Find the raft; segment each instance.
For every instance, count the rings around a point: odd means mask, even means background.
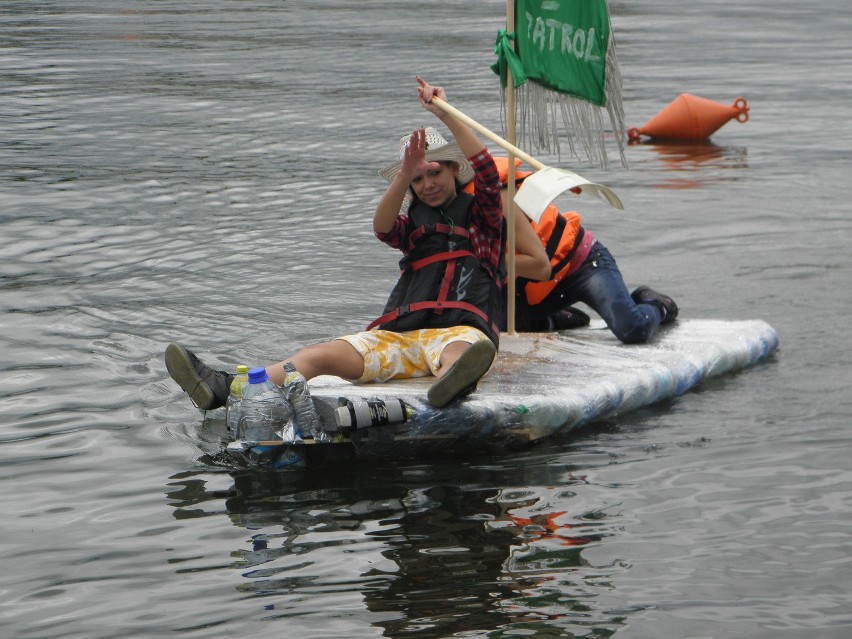
[[[660,401],[680,396],[705,380],[747,369],[770,358],[780,348],[777,332],[763,320],[733,321],[686,319],[661,328],[649,344],[627,345],[620,343],[599,319],[587,327],[558,332],[502,335],[497,359],[474,393],[439,410],[429,405],[425,398],[433,377],[359,385],[329,375],[310,380],[311,395],[332,441],[316,443],[310,438],[299,443],[234,441],[223,445],[220,458],[236,465],[280,469],[292,469],[349,459],[413,458],[471,451],[479,452],[508,451],[528,446],[557,433],[566,433],[599,420],[611,419]],[[401,423],[342,429],[335,414],[339,407],[368,400],[405,403],[408,419]]]

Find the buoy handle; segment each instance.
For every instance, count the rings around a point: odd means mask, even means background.
[[[748,121],[749,117],[749,110],[746,99],[742,97],[738,97],[733,104],[733,108],[737,110],[736,118],[739,122],[744,123]]]
[[[631,128],[627,130],[628,138],[631,143],[636,143],[639,139],[641,134],[638,128]]]

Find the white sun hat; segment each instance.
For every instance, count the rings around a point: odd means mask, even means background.
[[[427,162],[451,161],[459,165],[458,181],[462,184],[467,184],[474,176],[473,168],[456,142],[448,142],[435,128],[429,127],[424,130],[426,147],[425,158]],[[410,138],[410,134],[400,137],[399,152],[399,160],[379,171],[380,176],[391,182],[400,170],[406,146]]]

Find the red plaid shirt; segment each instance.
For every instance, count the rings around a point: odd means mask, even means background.
[[[501,197],[501,185],[497,168],[489,151],[485,149],[480,153],[470,159],[475,174],[473,182],[475,187],[474,201],[471,213],[469,231],[474,254],[481,261],[491,265],[496,270],[498,268],[503,245],[503,217]],[[407,253],[409,244],[408,237],[412,230],[407,214],[399,214],[392,229],[385,233],[376,233],[377,238],[392,247]]]

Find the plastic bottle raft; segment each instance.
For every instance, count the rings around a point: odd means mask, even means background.
[[[685,93],[676,98],[643,126],[639,128],[632,128],[628,130],[629,143],[637,143],[642,135],[655,139],[695,141],[706,140],[731,119],[744,123],[749,120],[749,109],[745,98],[739,97],[729,106],[704,98]]]
[[[760,320],[740,321],[682,320],[661,328],[651,343],[640,345],[622,345],[598,319],[588,327],[559,332],[502,336],[499,356],[474,393],[441,409],[434,409],[425,399],[432,377],[359,385],[326,375],[310,381],[311,399],[326,439],[320,442],[304,433],[297,441],[239,439],[223,444],[215,463],[273,469],[287,469],[365,458],[416,458],[462,452],[494,452],[521,448],[557,432],[564,433],[598,420],[619,416],[643,406],[681,395],[706,379],[751,367],[770,358],[780,346],[778,336],[772,327]]]

